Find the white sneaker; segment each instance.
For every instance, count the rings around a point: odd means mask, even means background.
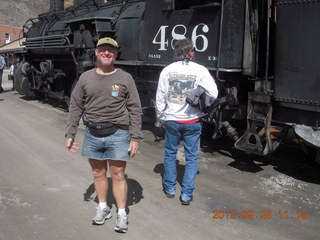
[[[128,228],[128,215],[126,214],[119,214],[117,215],[115,231],[118,232],[122,233],[126,233]]]
[[[104,224],[106,219],[110,219],[112,216],[111,211],[109,207],[102,209],[101,209],[98,205],[97,210],[95,217],[92,219],[92,223],[95,225],[100,225]]]

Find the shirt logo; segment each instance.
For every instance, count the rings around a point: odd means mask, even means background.
[[[114,97],[118,97],[119,95],[119,87],[120,89],[119,85],[112,85],[112,89],[111,96]]]

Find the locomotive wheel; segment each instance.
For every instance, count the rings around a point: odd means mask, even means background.
[[[14,87],[17,92],[21,94],[24,94],[21,92],[21,88],[20,88],[23,76],[21,66],[19,66],[16,70],[14,76]]]
[[[21,91],[21,95],[22,94],[28,97],[35,97],[35,93],[30,88],[30,83],[28,78],[27,77],[23,77],[21,81],[20,87]]]
[[[31,90],[30,87],[29,79],[25,76],[24,71],[25,73],[26,66],[28,66],[28,64],[22,64],[22,65],[18,67],[14,75],[14,87],[19,94],[24,95],[30,97],[34,97],[35,95],[34,91]]]

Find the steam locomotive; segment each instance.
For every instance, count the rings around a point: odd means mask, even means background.
[[[80,74],[95,66],[94,47],[99,38],[108,36],[116,39],[120,46],[119,54],[116,65],[132,74],[138,87],[145,116],[152,116],[158,77],[163,67],[172,62],[173,44],[175,40],[187,37],[192,39],[195,45],[196,57],[195,61],[207,67],[216,80],[219,90],[219,97],[210,109],[204,120],[211,125],[213,139],[223,135],[228,135],[233,139],[235,148],[254,154],[267,155],[275,150],[288,129],[292,129],[300,140],[316,148],[320,148],[320,93],[320,70],[319,66],[320,54],[320,0],[123,0],[76,0],[72,1],[50,0],[50,11],[27,21],[23,28],[25,40],[25,51],[22,62],[16,71],[14,84],[17,91],[26,96],[42,95],[68,102],[72,90]],[[65,2],[72,6],[65,7]]]

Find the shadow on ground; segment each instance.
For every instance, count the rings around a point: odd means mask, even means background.
[[[264,166],[271,165],[277,171],[281,173],[302,181],[313,183],[320,184],[320,165],[315,162],[315,151],[311,150],[307,152],[302,150],[301,145],[295,144],[293,143],[292,139],[286,139],[275,152],[267,156],[250,155],[234,148],[232,140],[226,137],[215,140],[208,138],[208,136],[202,136],[201,147],[203,152],[213,153],[217,152],[225,156],[229,157],[234,160],[228,165],[241,171],[256,173],[264,170]]]
[[[138,203],[144,198],[143,195],[143,189],[140,184],[136,180],[128,178],[126,174],[126,177],[128,188],[127,205],[128,207],[134,205]],[[97,203],[99,202],[95,193],[95,188],[93,182],[86,190],[86,191],[83,195],[83,200],[86,201],[93,201]],[[109,186],[107,194],[107,202],[109,206],[115,205],[116,207],[116,202],[112,192],[112,182],[111,178],[108,178],[108,186]]]

